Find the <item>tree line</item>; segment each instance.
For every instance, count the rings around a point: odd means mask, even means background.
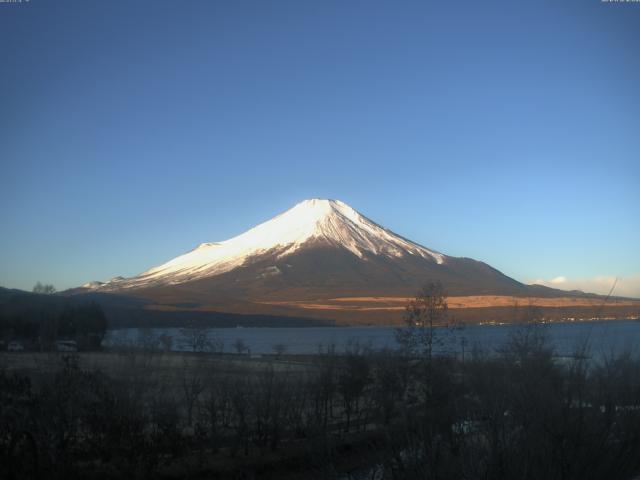
[[[107,329],[107,319],[100,305],[94,302],[77,305],[69,304],[54,308],[48,305],[40,308],[21,309],[16,312],[4,312],[0,310],[0,337],[6,343],[13,340],[20,340],[28,350],[50,350],[55,349],[55,343],[59,340],[74,340],[80,349],[91,350],[100,349]]]

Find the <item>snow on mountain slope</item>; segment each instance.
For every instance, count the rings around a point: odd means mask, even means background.
[[[439,264],[445,263],[447,257],[403,238],[371,221],[343,202],[335,200],[312,199],[303,201],[287,211],[231,239],[218,243],[203,243],[193,250],[130,279],[116,279],[103,284],[95,283],[95,289],[106,290],[147,287],[156,284],[177,284],[222,274],[242,265],[250,259],[265,253],[275,253],[279,259],[297,251],[310,242],[322,242],[345,248],[358,257],[363,258],[368,254],[396,257],[416,255]]]

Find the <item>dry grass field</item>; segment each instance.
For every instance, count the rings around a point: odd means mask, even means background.
[[[434,357],[419,352],[326,354],[306,357],[261,357],[133,351],[68,354],[42,353],[2,353],[0,361],[0,479],[170,479],[193,478],[284,480],[305,478],[311,480],[441,478],[510,480],[516,478],[586,478],[609,480],[635,478],[640,470],[639,414],[637,393],[640,380],[638,360],[628,356],[612,357],[587,369],[582,357],[561,364],[555,361],[540,329],[524,328],[498,357],[471,357],[464,361]],[[561,445],[579,445],[561,452]]]
[[[347,295],[343,297],[325,297],[319,295],[314,298],[306,298],[298,300],[258,297],[245,301],[233,303],[226,302],[222,303],[210,302],[186,309],[181,306],[161,304],[149,305],[149,309],[179,313],[183,311],[196,312],[225,312],[248,315],[270,315],[284,317],[310,318],[334,322],[338,325],[397,325],[402,323],[406,305],[412,299],[405,295],[385,295],[369,296]],[[521,297],[505,295],[473,295],[471,296],[448,296],[447,303],[452,316],[469,324],[477,324],[491,322],[513,323],[514,311],[535,308],[539,310],[540,316],[549,321],[560,321],[574,319],[584,319],[638,318],[640,314],[640,300],[617,298],[611,298],[605,302],[602,298],[585,296],[547,297]]]
[[[544,307],[601,307],[605,308],[612,307],[640,307],[640,301],[627,299],[611,299],[604,302],[598,298],[563,297],[553,298],[533,297],[523,298],[511,296],[489,295],[477,295],[473,296],[454,296],[446,298],[450,309],[501,307],[529,306]],[[324,300],[312,301],[305,300],[292,302],[266,301],[261,303],[272,305],[293,305],[297,307],[312,310],[353,310],[370,311],[374,310],[395,311],[404,311],[406,304],[413,299],[408,297],[388,296],[378,296],[374,297],[352,297],[332,298]]]

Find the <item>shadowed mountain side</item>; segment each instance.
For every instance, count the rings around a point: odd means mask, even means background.
[[[317,242],[312,246],[308,246],[283,258],[274,253],[267,253],[252,258],[244,265],[226,273],[185,283],[129,290],[127,293],[152,299],[173,302],[182,299],[188,302],[205,303],[227,299],[241,299],[250,301],[325,298],[364,295],[413,295],[419,287],[428,281],[438,281],[444,284],[449,295],[496,294],[526,296],[529,288],[485,264],[471,259],[450,257],[446,264],[439,264],[418,256],[404,256],[395,258],[366,254],[361,259],[342,247]]]

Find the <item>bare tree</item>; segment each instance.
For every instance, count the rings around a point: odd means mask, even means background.
[[[51,284],[42,284],[39,280],[33,288],[33,292],[35,293],[44,294],[52,294],[56,292],[56,288]]]
[[[272,348],[278,358],[282,356],[286,351],[287,350],[287,346],[281,343],[274,345]]]
[[[187,415],[187,425],[190,427],[193,423],[193,411],[205,388],[203,380],[199,372],[195,370],[190,372],[189,373],[190,367],[186,367],[184,375],[182,379],[182,387]]]
[[[347,433],[350,429],[352,417],[359,412],[360,400],[364,390],[369,381],[370,366],[365,356],[352,353],[348,353],[345,358],[338,380],[338,388],[343,401],[343,407],[346,418],[345,430]]]
[[[414,299],[410,301],[406,308],[404,319],[406,327],[395,330],[396,340],[406,354],[413,356],[419,354],[423,355],[431,362],[434,346],[438,340],[436,336],[436,326],[446,325],[448,318],[448,311],[447,296],[441,284],[436,282],[431,282],[422,287]]]
[[[211,350],[213,345],[208,336],[208,329],[201,326],[191,326],[189,327],[182,328],[180,332],[183,343],[193,352],[203,352]]]
[[[234,343],[233,346],[236,351],[237,354],[241,354],[248,350],[248,347],[242,338],[237,338]]]
[[[201,415],[207,435],[210,447],[216,452],[222,443],[225,430],[229,429],[232,419],[233,411],[231,407],[231,386],[232,384],[230,376],[210,375],[207,381],[208,386],[204,400],[201,404]]]
[[[163,334],[159,337],[159,341],[162,346],[163,351],[166,352],[171,352],[173,345],[173,337],[169,335],[165,334]]]
[[[138,333],[136,341],[136,345],[137,347],[147,351],[154,352],[160,349],[160,338],[155,334],[151,328],[146,327],[138,330]]]

